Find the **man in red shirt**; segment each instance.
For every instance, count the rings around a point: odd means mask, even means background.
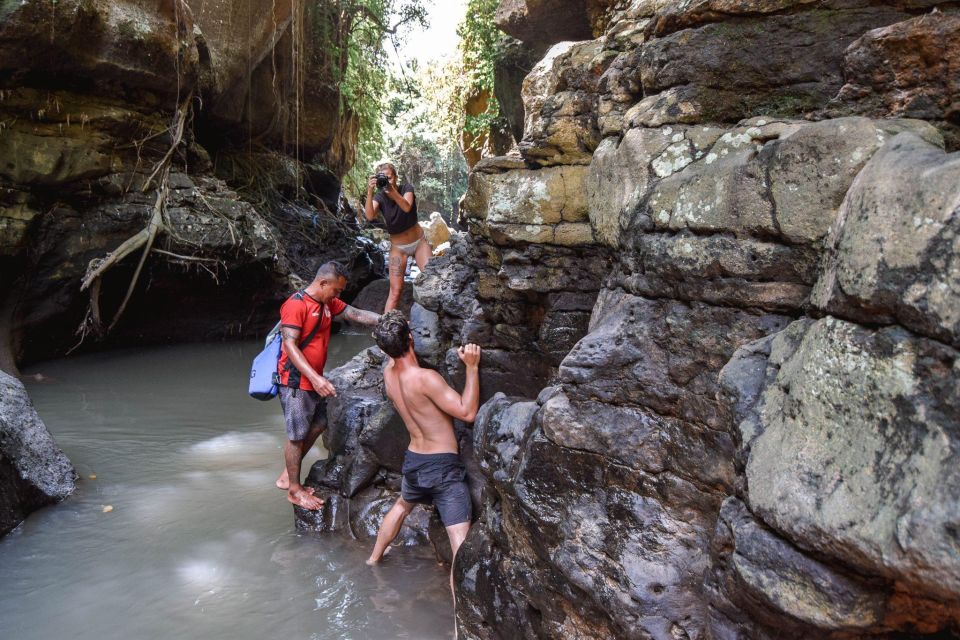
[[[277,487],[288,491],[288,501],[310,510],[320,509],[324,502],[313,495],[313,491],[302,486],[300,480],[301,465],[303,458],[326,427],[326,398],[336,396],[336,389],[323,375],[333,318],[341,316],[345,319],[362,325],[375,326],[380,316],[372,312],[355,309],[338,299],[347,284],[347,273],[338,262],[329,262],[321,266],[311,284],[303,290],[292,295],[281,307],[282,348],[277,373],[280,385],[279,396],[285,419],[287,440],[284,449],[285,469],[276,482]]]

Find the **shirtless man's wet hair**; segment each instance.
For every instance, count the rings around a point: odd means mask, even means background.
[[[458,355],[466,367],[466,380],[463,393],[459,394],[435,371],[420,367],[414,352],[414,343],[408,323],[399,309],[384,313],[374,332],[377,344],[391,359],[384,371],[384,382],[387,394],[405,423],[410,435],[410,444],[405,455],[402,471],[401,496],[384,518],[372,553],[367,562],[372,565],[381,559],[387,547],[397,535],[404,520],[417,503],[435,505],[448,534],[454,559],[470,527],[472,508],[465,467],[459,457],[458,444],[453,427],[453,418],[468,422],[474,421],[479,404],[479,375],[480,347],[472,344],[461,347]]]
[[[402,312],[398,310],[391,310],[384,314],[373,333],[375,339],[379,347],[388,355],[393,358],[401,357],[409,348],[410,330],[408,323]]]

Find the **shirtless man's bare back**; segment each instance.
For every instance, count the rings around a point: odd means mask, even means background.
[[[466,382],[462,395],[449,387],[438,372],[420,367],[414,352],[413,338],[406,320],[401,312],[394,310],[383,315],[374,333],[378,344],[391,358],[383,373],[386,391],[405,423],[411,438],[404,462],[401,496],[384,518],[372,553],[367,563],[372,565],[381,559],[387,547],[397,535],[404,520],[416,503],[435,504],[448,534],[454,559],[469,529],[472,512],[465,468],[459,457],[458,446],[453,427],[453,417],[471,423],[475,418],[479,404],[479,379],[478,370],[481,352],[479,345],[469,344],[459,349],[459,356],[466,366]]]

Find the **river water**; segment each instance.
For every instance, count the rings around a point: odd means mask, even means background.
[[[195,345],[111,352],[43,363],[24,373],[41,373],[51,381],[27,384],[39,413],[81,476],[76,493],[63,503],[37,512],[0,541],[0,639],[119,639],[428,639],[452,637],[453,619],[446,572],[426,549],[394,548],[383,565],[372,569],[363,564],[372,544],[335,536],[297,533],[291,507],[273,483],[281,469],[283,425],[278,401],[258,402],[245,396],[249,363],[261,344]],[[368,337],[340,334],[332,337],[328,370],[342,363],[371,342]],[[305,462],[304,471],[323,453],[315,449]]]

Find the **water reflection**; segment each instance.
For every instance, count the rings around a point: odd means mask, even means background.
[[[0,638],[207,638],[426,639],[451,637],[453,620],[445,573],[427,550],[397,548],[376,571],[365,566],[368,545],[333,536],[315,537],[296,533],[289,504],[273,483],[280,469],[284,427],[277,402],[256,403],[245,396],[246,370],[257,344],[207,345],[108,353],[42,364],[32,370],[54,380],[28,385],[39,412],[81,475],[76,494],[60,505],[37,512],[0,542]],[[368,337],[338,335],[332,340],[330,360],[338,364],[370,342]],[[304,467],[318,457],[314,450]]]

